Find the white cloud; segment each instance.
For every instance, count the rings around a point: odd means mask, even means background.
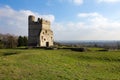
[[[17,11],[8,6],[3,6],[5,7],[1,7],[0,10],[0,33],[9,33],[19,35],[27,35],[28,29],[28,25],[27,18],[28,20],[28,15],[34,15],[36,17],[41,17],[47,20],[51,20],[49,21],[54,22],[55,18],[54,15],[49,14],[47,15],[42,15],[38,13],[30,11],[31,10],[23,10]]]
[[[105,17],[102,15],[96,12],[92,13],[82,13],[78,14],[78,17],[83,18],[84,18],[89,21],[85,22],[85,26],[83,27],[88,27],[92,29],[89,29],[91,33],[88,35],[92,38],[91,39],[97,39],[99,40],[106,39],[110,40],[108,39],[115,40],[117,39],[118,41],[120,38],[118,35],[119,33],[120,35],[120,30],[119,32],[120,28],[120,22],[119,21],[115,21]],[[89,40],[90,38],[88,36]]]
[[[101,3],[102,2],[111,3],[115,3],[120,2],[120,0],[99,0],[97,1]]]
[[[120,21],[115,21],[105,17],[102,15],[96,12],[92,12],[94,13],[81,13],[77,15],[80,19],[86,19],[85,21],[81,22],[74,22],[58,23],[54,23],[53,26],[53,30],[55,31],[54,33],[56,37],[54,38],[58,40],[59,40],[63,39],[61,40],[120,40],[120,35],[119,37],[120,31],[119,32],[120,28]],[[55,28],[56,27],[58,28]]]
[[[55,27],[53,28],[54,34],[55,35],[55,40],[69,40],[70,41],[70,40],[80,40],[83,36],[85,36],[84,34],[81,34],[84,33],[84,31],[86,30],[85,27],[83,27],[84,26],[84,23],[79,22],[79,23],[73,23],[74,22],[60,23],[58,22],[58,23],[54,23],[52,27]],[[56,28],[55,28],[56,27]]]
[[[91,17],[100,16],[102,15],[100,15],[96,12],[92,13],[80,13],[79,12],[78,17]]]
[[[60,0],[58,1],[62,2],[66,1],[72,3],[76,5],[80,5],[83,4],[84,0]]]
[[[83,4],[83,0],[72,0],[74,4],[75,3],[76,5],[80,5]]]

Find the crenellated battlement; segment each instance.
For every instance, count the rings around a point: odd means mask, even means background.
[[[36,22],[35,19],[36,18],[32,15],[30,15],[28,19],[28,22],[31,23],[35,23],[46,24],[50,25],[50,21],[46,20],[42,18],[38,18]]]

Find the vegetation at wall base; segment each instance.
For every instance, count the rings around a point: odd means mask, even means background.
[[[23,46],[27,46],[28,39],[26,38],[28,37],[22,36],[24,37],[20,36],[18,38],[18,47]]]
[[[120,51],[100,51],[97,49],[91,49],[91,51],[83,52],[74,51],[67,49],[50,50],[40,49],[26,49],[22,48],[20,49],[0,49],[0,80],[120,80]]]

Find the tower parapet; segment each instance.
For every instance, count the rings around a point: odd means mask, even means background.
[[[28,18],[29,23],[32,22],[36,21],[35,20],[35,17],[32,15],[31,14]]]

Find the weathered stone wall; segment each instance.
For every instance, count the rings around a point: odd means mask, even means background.
[[[29,16],[28,21],[28,46],[33,46],[46,47],[53,46],[53,33],[51,29],[50,28],[50,22],[42,19],[38,18],[38,21],[35,22],[35,17],[33,16]]]
[[[49,46],[53,46],[53,32],[50,30],[42,30],[41,33],[40,38],[41,42],[40,40],[41,44],[40,42],[41,46],[47,46],[46,42],[47,43],[48,41],[49,45]]]

